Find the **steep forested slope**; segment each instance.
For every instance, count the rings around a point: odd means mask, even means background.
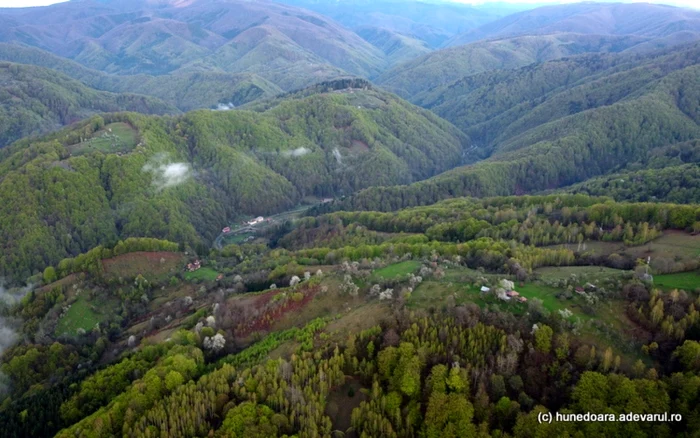
[[[656,148],[700,137],[700,84],[697,79],[700,75],[700,46],[696,45],[665,54],[630,59],[613,55],[588,55],[568,60],[553,61],[511,72],[498,72],[457,82],[434,100],[434,110],[453,122],[471,137],[475,147],[471,152],[473,157],[491,156],[487,161],[450,171],[427,181],[404,187],[368,189],[342,204],[347,207],[383,210],[432,202],[449,196],[515,194],[561,187],[613,171],[630,162],[638,161]]]
[[[503,69],[513,69],[527,65],[584,53],[619,52],[647,43],[651,39],[633,36],[586,35],[569,33],[561,33],[552,35],[531,35],[488,41],[481,41],[466,45],[432,52],[399,65],[385,72],[377,78],[376,82],[385,88],[413,102],[420,101],[421,93],[425,93],[436,87],[445,86],[463,78],[485,72]]]
[[[431,50],[426,43],[414,37],[384,28],[371,26],[363,26],[356,29],[356,33],[371,44],[380,49],[386,55],[388,64],[395,65],[410,60],[430,52]]]
[[[131,92],[156,97],[176,106],[183,111],[204,108],[212,108],[220,104],[239,106],[254,100],[273,96],[282,92],[281,88],[257,75],[249,73],[233,73],[202,71],[182,72],[158,76],[144,75],[114,75],[87,68],[74,61],[57,56],[37,48],[18,44],[0,43],[0,59],[16,63],[31,64],[56,70],[93,88],[116,93]]]
[[[421,96],[418,103],[455,124],[472,138],[486,156],[496,151],[514,150],[536,141],[533,136],[547,128],[553,121],[570,126],[573,119],[567,117],[598,109],[602,110],[616,103],[630,104],[632,100],[642,99],[652,105],[680,105],[681,116],[687,111],[696,112],[693,102],[678,98],[678,93],[693,92],[698,83],[691,78],[700,61],[700,45],[696,44],[669,51],[660,51],[647,56],[628,54],[591,54],[548,62],[512,71],[487,73],[462,79],[446,86],[436,88]],[[668,113],[667,109],[661,109],[660,113]],[[673,93],[668,87],[678,90]]]
[[[568,192],[610,196],[618,200],[642,202],[658,201],[700,204],[700,140],[680,143],[655,151],[643,160],[629,164],[616,173],[591,179],[564,189]]]
[[[178,109],[155,98],[132,94],[114,94],[95,90],[52,70],[34,66],[0,62],[0,148],[25,136],[42,134],[80,120],[98,112],[131,111],[152,114],[178,113]]]
[[[61,258],[122,237],[135,236],[165,237],[174,241],[195,243],[211,240],[228,220],[246,214],[262,214],[291,208],[305,195],[334,196],[376,185],[405,184],[437,174],[459,164],[468,139],[448,123],[389,94],[372,90],[367,82],[344,81],[326,85],[325,94],[314,90],[274,101],[257,111],[199,111],[175,118],[144,117],[129,113],[97,117],[38,141],[23,140],[0,152],[0,216],[3,222],[0,237],[4,248],[0,263],[2,273],[19,279]],[[22,227],[6,226],[22,222]]]

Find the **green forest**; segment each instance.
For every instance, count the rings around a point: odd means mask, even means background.
[[[6,243],[0,259],[0,275],[20,280],[41,272],[47,266],[100,245],[114,245],[117,240],[132,237],[155,237],[193,245],[210,244],[223,226],[245,215],[269,214],[291,209],[306,196],[337,197],[371,186],[402,184],[424,179],[458,165],[469,140],[448,123],[389,94],[374,89],[365,81],[342,81],[278,100],[254,111],[196,111],[183,116],[158,118],[126,113],[97,116],[40,139],[24,139],[0,151],[1,240]],[[23,227],[9,226],[20,221]]]
[[[619,203],[606,196],[556,195],[456,199],[390,213],[355,211],[302,217],[286,227],[268,230],[253,242],[195,254],[193,248],[155,239],[133,238],[65,260],[45,270],[36,289],[5,310],[24,321],[21,330],[27,341],[6,351],[0,369],[10,385],[0,413],[7,436],[95,437],[100,436],[468,436],[689,436],[699,425],[700,376],[699,259],[700,206],[664,203]],[[682,416],[678,422],[538,422],[538,415],[547,412],[625,415],[671,412]],[[183,265],[195,258],[218,277],[188,276]],[[73,325],[78,332],[66,333],[64,327]],[[518,294],[505,299],[510,288]]]
[[[21,7],[19,0],[0,13],[0,437],[395,438],[700,437],[700,10],[645,3],[422,2],[418,0],[275,0],[271,2],[191,0],[60,2],[44,7]]]

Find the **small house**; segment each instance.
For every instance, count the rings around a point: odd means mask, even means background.
[[[485,286],[482,286],[480,290],[482,293],[486,293],[490,292],[490,288]]]
[[[583,294],[585,293],[585,289],[582,287],[576,287],[575,290],[575,292],[579,294]]]
[[[520,295],[517,291],[511,290],[510,290],[506,292],[506,294],[507,296],[512,298],[517,297]]]
[[[198,260],[193,261],[195,262],[189,263],[187,265],[187,269],[189,272],[193,272],[200,269],[201,267],[201,262]]]
[[[249,225],[255,225],[260,223],[264,221],[264,217],[260,216],[252,220],[247,223]]]
[[[518,301],[522,303],[526,303],[528,301],[526,297],[522,296],[520,296],[519,298],[518,296]]]
[[[226,227],[222,229],[222,232],[225,233],[229,233],[231,232],[231,228],[230,227]]]

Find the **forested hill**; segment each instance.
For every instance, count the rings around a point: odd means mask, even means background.
[[[255,100],[275,96],[283,91],[278,86],[253,73],[237,73],[202,71],[180,72],[166,75],[154,76],[144,74],[132,75],[115,75],[88,68],[71,60],[57,56],[37,48],[16,44],[0,43],[0,60],[45,67],[62,73],[95,89],[117,93],[128,92],[156,97],[185,111],[204,108],[214,108],[220,104],[238,106]]]
[[[700,204],[700,140],[696,139],[692,141],[679,143],[653,151],[639,160],[629,163],[614,173],[594,178],[563,189],[565,192],[612,196],[616,201],[649,202],[658,201]]]
[[[307,195],[330,197],[350,193],[371,186],[402,184],[424,179],[459,165],[463,150],[468,147],[468,139],[449,123],[392,95],[369,88],[365,81],[352,88],[327,87],[328,93],[303,93],[275,101],[271,109],[256,111],[200,111],[177,117],[149,117],[132,114],[116,114],[93,118],[38,141],[23,140],[0,151],[0,219],[0,238],[4,249],[0,259],[0,275],[22,279],[67,256],[130,236],[156,237],[194,244],[211,241],[222,227],[244,214],[266,214],[291,208]]]
[[[697,108],[691,98],[698,84],[692,77],[700,62],[700,44],[696,43],[671,50],[660,51],[647,55],[617,54],[592,54],[556,60],[509,71],[489,72],[461,80],[446,86],[436,88],[421,96],[418,103],[450,121],[472,138],[484,157],[499,152],[518,149],[533,144],[542,138],[537,135],[551,130],[555,126],[581,130],[582,118],[605,111],[610,107],[618,104],[631,109],[632,101],[638,101],[642,111],[652,106],[658,106],[659,112],[679,122],[697,120]],[[570,134],[560,129],[554,134],[545,134],[548,139]],[[625,120],[636,113],[616,114],[613,118]],[[679,97],[689,93],[685,98]]]
[[[370,188],[336,206],[341,208],[387,210],[431,203],[448,197],[469,195],[478,196],[519,194],[561,187],[611,172],[630,162],[638,161],[657,148],[680,142],[700,138],[698,103],[700,99],[700,64],[700,44],[663,54],[641,57],[633,61],[622,55],[589,55],[545,63],[510,72],[495,72],[456,83],[434,100],[434,110],[453,122],[470,136],[476,148],[471,152],[477,156],[491,156],[488,160],[453,170],[426,181],[406,187]]]
[[[651,50],[648,45],[654,40],[655,47],[669,45],[675,42],[628,35],[590,35],[570,33],[559,33],[550,35],[529,35],[476,42],[446,49],[434,51],[393,67],[376,78],[377,84],[413,102],[420,102],[422,94],[429,92],[434,88],[448,86],[454,82],[466,77],[496,70],[514,69],[536,63],[587,53],[611,53],[634,49],[642,51]]]
[[[133,94],[115,94],[95,90],[62,74],[44,68],[0,61],[0,148],[14,141],[26,136],[42,134],[80,120],[99,112],[130,111],[152,114],[179,113],[178,109],[156,98]]]

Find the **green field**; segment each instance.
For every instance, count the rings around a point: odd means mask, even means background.
[[[649,255],[653,259],[663,257],[681,260],[681,261],[694,259],[700,255],[700,235],[691,235],[682,231],[672,230],[666,230],[662,236],[652,241],[642,245],[636,246],[627,246],[621,242],[613,242],[593,241],[585,242],[585,251],[590,252],[596,255],[609,255],[613,253],[617,253],[622,255],[626,254],[632,257],[646,259]],[[566,248],[575,251],[579,248],[577,244],[561,244],[559,245],[551,245],[550,248]]]
[[[239,234],[225,236],[223,240],[223,244],[224,246],[230,244],[241,244],[245,242],[248,237],[256,235],[253,233],[241,233]]]
[[[94,134],[92,138],[75,145],[67,147],[73,155],[82,155],[97,151],[105,153],[127,152],[133,149],[138,143],[138,132],[126,123],[112,123]]]
[[[617,277],[622,277],[630,274],[630,272],[606,267],[594,266],[569,266],[565,267],[546,267],[535,270],[535,273],[539,275],[542,280],[561,280],[570,278],[573,273],[581,282],[599,280]]]
[[[697,272],[684,272],[686,273],[681,273],[658,275],[654,276],[654,282],[655,286],[665,289],[681,289],[690,292],[700,289],[700,274]]]
[[[386,279],[391,279],[406,275],[415,271],[420,267],[420,263],[417,261],[410,260],[390,265],[380,269],[374,271],[374,275]]]
[[[55,332],[57,336],[66,335],[77,335],[79,327],[88,332],[94,328],[96,324],[104,320],[104,316],[91,308],[91,304],[82,297],[79,297],[72,305],[68,311],[63,317],[59,319]]]
[[[218,272],[212,269],[207,267],[203,267],[196,271],[192,272],[188,272],[184,275],[186,280],[199,280],[212,281],[216,280],[216,279],[219,274]]]

